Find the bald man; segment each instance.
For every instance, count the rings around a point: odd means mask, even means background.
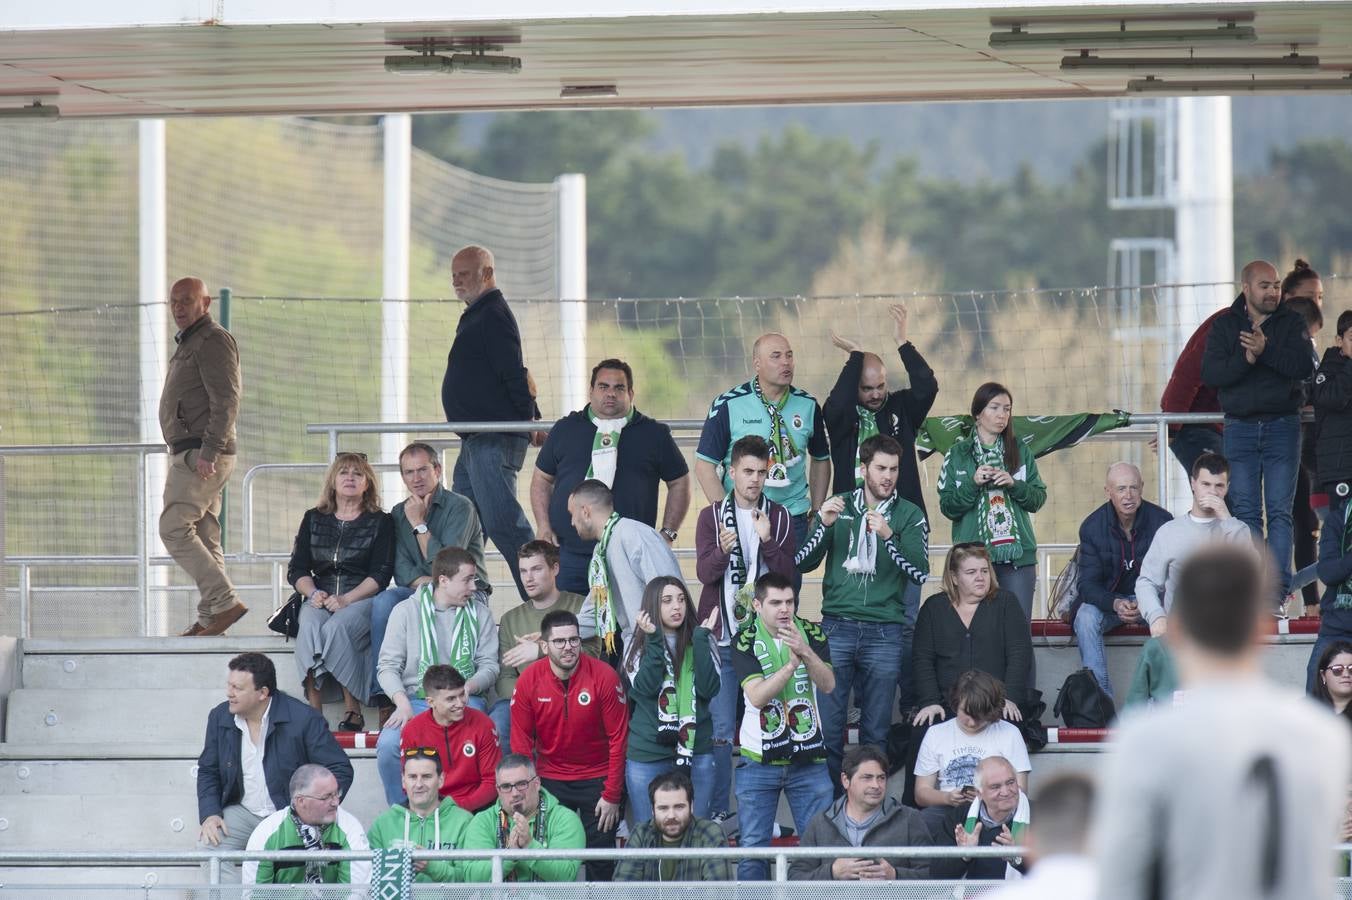
[[[1268,547],[1277,566],[1272,607],[1281,613],[1292,579],[1292,506],[1300,462],[1300,411],[1304,398],[1302,385],[1316,367],[1304,318],[1279,300],[1281,279],[1273,264],[1259,259],[1243,267],[1241,295],[1215,323],[1207,339],[1202,364],[1202,380],[1216,389],[1225,418],[1223,434],[1224,455],[1231,465],[1228,501],[1233,515],[1245,523],[1260,541],[1266,513]]]
[[[197,618],[181,636],[219,636],[247,612],[225,570],[219,519],[221,492],[236,464],[236,424],[242,391],[238,351],[232,335],[212,319],[209,309],[212,299],[202,279],[187,276],[176,281],[170,288],[170,313],[178,330],[175,336],[177,347],[169,362],[159,410],[162,434],[172,456],[163,495],[164,506],[160,521],[160,535],[170,555],[192,578],[200,591]]]
[[[771,449],[763,495],[785,507],[792,517],[795,552],[803,543],[810,515],[825,501],[831,486],[831,460],[821,407],[813,396],[792,386],[795,368],[794,353],[785,335],[773,331],[759,336],[752,347],[753,378],[715,398],[705,422],[696,452],[695,475],[709,503],[719,504],[731,488],[730,454],[733,443],[750,434],[764,438]],[[794,574],[795,595],[801,583],[801,574]]]
[[[1160,527],[1173,518],[1169,512],[1143,498],[1143,480],[1140,470],[1130,463],[1118,462],[1108,467],[1104,487],[1106,501],[1085,519],[1079,530],[1078,595],[1072,618],[1083,666],[1091,670],[1106,693],[1111,697],[1113,693],[1107,669],[1103,634],[1124,624],[1144,624],[1135,600],[1136,582],[1141,564]]]
[[[516,319],[496,282],[494,255],[486,248],[472,245],[460,249],[452,259],[452,285],[457,297],[467,305],[458,322],[442,385],[442,407],[448,422],[527,421],[540,418],[524,363],[520,331]],[[461,448],[453,468],[452,491],[470,499],[476,507],[485,534],[502,553],[522,598],[526,599],[517,566],[519,548],[535,537],[517,496],[517,481],[532,434],[521,432],[481,433],[461,432]]]
[[[916,436],[937,397],[939,386],[934,372],[908,338],[908,308],[900,302],[889,307],[895,345],[910,384],[902,390],[888,391],[888,372],[882,358],[832,331],[832,344],[848,353],[848,358],[822,409],[833,459],[833,494],[849,493],[863,486],[863,473],[858,454],[859,444],[875,433],[893,437],[902,447],[895,493],[925,511],[914,444]],[[911,655],[915,622],[922,593],[922,583],[906,581],[903,592],[902,653],[898,682],[902,710],[912,706]]]

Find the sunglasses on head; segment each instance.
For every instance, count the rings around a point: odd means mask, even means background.
[[[438,758],[438,753],[437,749],[430,747],[412,747],[402,750],[402,756],[405,759],[418,758]]]

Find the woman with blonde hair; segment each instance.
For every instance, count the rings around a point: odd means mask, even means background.
[[[348,452],[338,454],[328,470],[317,505],[305,513],[295,540],[287,579],[303,597],[294,657],[307,699],[315,709],[322,709],[324,687],[330,677],[341,687],[346,712],[338,730],[361,731],[366,725],[360,708],[370,700],[370,618],[367,600],[387,586],[393,573],[395,541],[392,519],[380,506],[375,473],[364,454]]]

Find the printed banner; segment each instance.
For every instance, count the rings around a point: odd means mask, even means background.
[[[1131,414],[1120,409],[1107,413],[1084,413],[1038,416],[1013,416],[1013,426],[1020,441],[1029,447],[1035,458],[1073,446],[1091,436],[1128,425]],[[944,454],[955,444],[970,436],[973,420],[970,415],[928,417],[916,437],[916,447],[922,460],[935,453]]]

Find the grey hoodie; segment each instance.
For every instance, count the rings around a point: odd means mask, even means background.
[[[609,540],[606,557],[610,591],[617,624],[626,647],[630,644],[641,605],[644,590],[649,581],[660,576],[672,576],[684,581],[678,562],[665,538],[656,530],[642,522],[622,517],[616,523]],[[585,639],[596,635],[596,607],[588,595],[578,614],[580,636]]]
[[[869,856],[865,847],[933,846],[933,842],[919,812],[890,797],[885,797],[880,809],[880,815],[865,836],[857,852],[847,852],[823,858],[795,858],[789,862],[789,879],[794,880],[832,880],[832,865],[839,856]],[[844,821],[846,798],[841,796],[829,808],[813,817],[801,837],[800,847],[851,847]],[[929,861],[924,858],[888,859],[896,872],[896,880],[929,878]]]

